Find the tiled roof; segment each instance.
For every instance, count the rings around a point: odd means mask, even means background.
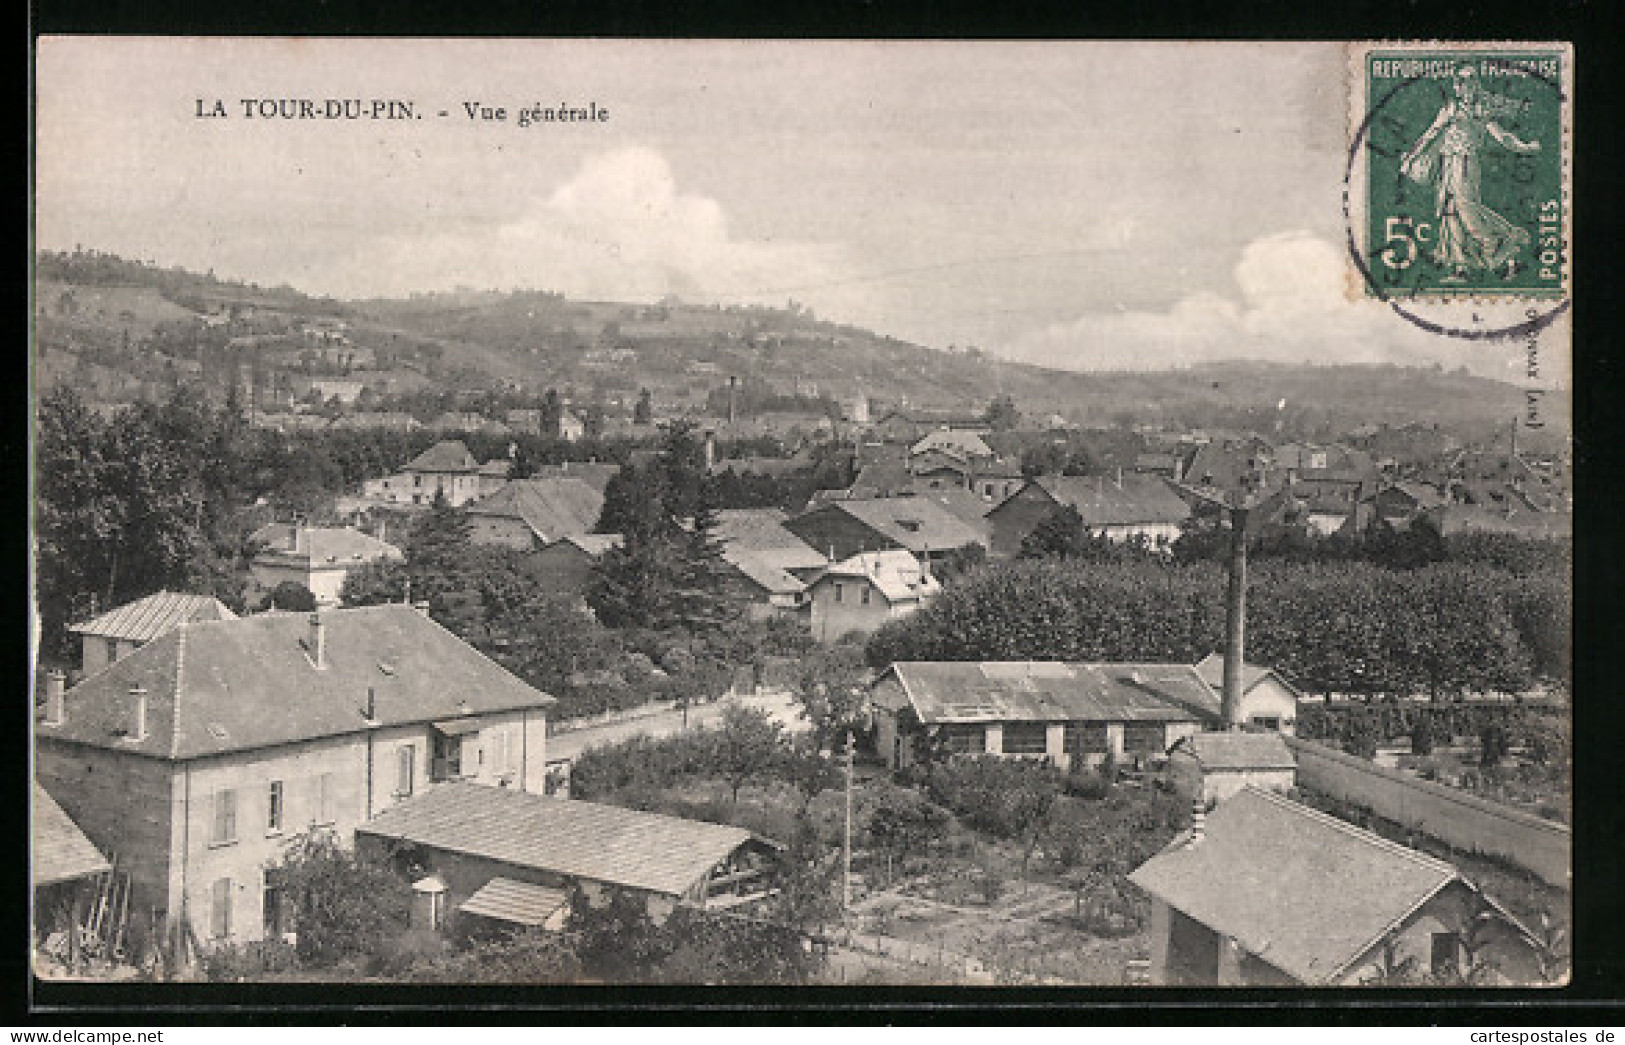
[[[545,465],[536,467],[531,477],[541,479],[559,477],[564,477],[581,480],[598,491],[602,495],[611,479],[620,471],[620,466],[613,463],[589,462],[566,462],[558,465]]]
[[[887,673],[896,676],[923,722],[1076,721],[1196,721],[1219,716],[1219,699],[1190,666],[1170,664],[1094,664],[1056,661],[962,662],[899,661],[891,665]]]
[[[270,613],[221,622],[181,624],[67,691],[63,724],[36,723],[36,735],[160,758],[185,759],[353,733],[369,728],[363,715],[369,689],[374,693],[376,719],[384,725],[434,722],[468,712],[479,714],[545,707],[554,699],[523,682],[414,608],[395,604],[323,611],[325,666],[317,669],[307,652],[311,613]],[[130,739],[134,704],[130,689],[138,684],[148,692],[147,737]]]
[[[1296,761],[1280,734],[1272,732],[1255,733],[1235,731],[1197,733],[1180,741],[1179,746],[1187,748],[1206,769],[1227,770],[1291,769],[1296,767]]]
[[[1046,476],[1031,480],[1060,504],[1073,506],[1089,526],[1185,522],[1191,514],[1189,505],[1160,477],[1125,475],[1121,486],[1103,477],[1061,476]]]
[[[933,576],[923,570],[913,554],[904,550],[861,553],[830,565],[811,583],[816,584],[824,578],[861,578],[870,582],[891,603],[925,599],[940,590],[940,585]]]
[[[1178,842],[1133,871],[1130,880],[1203,926],[1236,939],[1241,947],[1304,984],[1329,984],[1384,937],[1392,928],[1459,876],[1452,866],[1284,798],[1248,786],[1207,814],[1203,838],[1191,849]]]
[[[993,457],[993,452],[977,433],[956,429],[948,429],[930,432],[915,442],[910,448],[910,455],[918,455],[934,449],[944,451],[960,457]]]
[[[349,527],[308,527],[295,524],[274,523],[261,528],[251,535],[251,540],[267,545],[256,558],[308,562],[311,567],[358,565],[383,559],[402,559],[404,554],[393,545]]]
[[[1273,677],[1300,698],[1301,694],[1274,669],[1243,662],[1242,681],[1243,692],[1250,690],[1267,677]],[[1222,689],[1223,675],[1223,656],[1219,653],[1212,653],[1196,664],[1195,669],[1205,682],[1216,691]]]
[[[964,523],[985,534],[984,517],[991,508],[991,503],[971,491],[956,487],[918,490],[913,496],[931,501]],[[988,539],[984,536],[982,543],[986,544]]]
[[[36,781],[33,785],[31,847],[32,884],[36,887],[72,880],[109,870],[109,863],[41,785]]]
[[[791,594],[803,591],[808,585],[788,571],[793,566],[805,567],[819,565],[825,562],[825,558],[808,548],[812,562],[798,552],[744,547],[723,547],[722,558],[748,579],[771,594]]]
[[[436,785],[385,810],[358,829],[358,833],[401,840],[530,869],[679,897],[754,835],[744,829],[611,806],[464,782]]]
[[[600,556],[609,550],[621,544],[622,536],[617,534],[577,533],[568,535],[553,542],[548,547],[563,544],[571,545],[593,558]]]
[[[437,443],[419,455],[404,467],[404,471],[427,472],[474,472],[478,465],[462,440],[448,440]]]
[[[165,633],[182,622],[235,619],[236,615],[216,598],[194,594],[160,591],[154,594],[116,608],[89,621],[73,626],[70,632],[91,636],[111,638],[144,643]]]
[[[568,535],[590,532],[596,524],[603,507],[603,493],[583,479],[561,476],[511,481],[493,494],[467,506],[469,515],[512,518],[522,521],[545,543]]]
[[[835,501],[820,507],[817,511],[837,511],[846,513],[902,548],[918,553],[930,550],[941,552],[973,543],[985,544],[987,540],[982,531],[955,517],[939,504],[917,497],[890,497],[871,499]],[[790,521],[789,525],[794,531],[798,520],[806,515]]]
[[[525,926],[542,926],[567,903],[568,897],[564,891],[496,876],[458,907],[463,914],[473,914]]]

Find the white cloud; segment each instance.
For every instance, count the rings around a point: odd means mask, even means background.
[[[1297,230],[1256,239],[1245,246],[1233,271],[1238,297],[1206,292],[1188,295],[1163,312],[1127,311],[1088,315],[1023,335],[1004,347],[1001,354],[1013,359],[1070,370],[1134,370],[1179,368],[1220,360],[1243,358],[1282,363],[1375,364],[1466,366],[1478,373],[1510,380],[1520,377],[1521,346],[1479,342],[1429,333],[1400,317],[1385,304],[1348,293],[1349,267],[1343,249],[1320,237]],[[1522,320],[1522,316],[1508,318],[1508,325]]]
[[[355,267],[351,259],[335,266],[334,278],[347,271],[367,282],[366,293],[396,293],[456,285],[550,289],[578,298],[645,300],[671,294],[706,300],[783,300],[767,293],[778,287],[820,283],[835,278],[841,261],[840,250],[824,245],[733,238],[721,205],[715,199],[681,192],[667,158],[654,149],[634,145],[588,157],[570,179],[549,192],[539,187],[536,198],[507,221],[475,227],[426,216],[424,227],[390,234],[368,248],[373,262]]]

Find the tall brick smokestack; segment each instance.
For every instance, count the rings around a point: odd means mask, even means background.
[[[1241,708],[1246,599],[1246,544],[1248,508],[1237,506],[1230,509],[1231,541],[1227,596],[1226,637],[1223,665],[1221,712],[1224,728],[1234,730],[1242,728]]]

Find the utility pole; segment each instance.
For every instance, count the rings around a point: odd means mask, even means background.
[[[845,769],[845,815],[843,857],[843,921],[850,932],[850,916],[852,900],[851,887],[854,757],[854,731],[849,727],[847,734]]]

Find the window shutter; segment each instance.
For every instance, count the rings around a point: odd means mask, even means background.
[[[211,925],[212,935],[216,938],[225,938],[231,934],[231,925],[232,880],[228,878],[221,878],[214,883],[211,907]]]

